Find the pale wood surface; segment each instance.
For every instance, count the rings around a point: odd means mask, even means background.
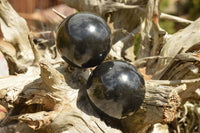
[[[4,37],[8,41],[15,47],[17,52],[16,56],[10,56],[12,55],[1,46],[0,49],[8,61],[10,61],[11,74],[16,74],[11,76],[0,79],[0,102],[8,111],[7,116],[0,123],[1,126],[0,131],[5,132],[11,131],[30,132],[37,129],[37,132],[58,133],[64,132],[77,133],[75,132],[92,133],[119,133],[123,132],[131,133],[146,132],[154,123],[170,123],[176,118],[178,109],[186,101],[194,97],[199,100],[198,87],[200,83],[195,72],[195,67],[199,66],[198,50],[195,48],[199,48],[198,32],[199,20],[194,21],[191,25],[173,35],[169,35],[159,27],[158,21],[159,17],[158,12],[158,1],[151,0],[147,1],[128,0],[123,3],[119,1],[115,2],[110,0],[105,1],[95,0],[90,1],[88,0],[62,0],[71,6],[81,11],[90,11],[98,14],[107,20],[111,20],[114,42],[114,50],[108,57],[112,59],[116,58],[121,60],[132,59],[133,54],[125,58],[121,52],[127,43],[134,40],[136,34],[141,34],[141,42],[139,55],[139,59],[133,62],[137,67],[146,66],[147,69],[151,69],[156,75],[157,71],[168,68],[174,70],[171,64],[175,63],[182,64],[192,63],[194,68],[190,67],[192,71],[189,79],[184,76],[179,74],[178,78],[169,78],[167,71],[162,71],[156,80],[147,80],[145,84],[146,86],[146,92],[144,102],[138,111],[132,116],[123,120],[117,121],[109,120],[101,120],[99,115],[93,110],[86,97],[85,90],[88,74],[90,70],[72,69],[58,56],[55,60],[51,58],[51,53],[47,50],[41,54],[32,42],[32,37],[23,18],[19,17],[6,0],[1,0],[0,11],[0,20]],[[20,122],[9,125],[15,120],[20,120]],[[158,59],[158,65],[156,61],[148,63],[152,60]],[[148,45],[155,45],[153,49]],[[17,23],[13,23],[13,17]],[[117,29],[120,33],[114,33]],[[178,47],[173,43],[177,42]],[[109,15],[114,16],[109,19]],[[159,80],[161,76],[164,80]],[[107,125],[108,121],[111,126]],[[22,69],[25,71],[17,71]],[[180,68],[181,72],[184,69]],[[170,72],[173,76],[173,71]],[[135,15],[137,19],[134,19]],[[150,32],[152,30],[155,32]]]

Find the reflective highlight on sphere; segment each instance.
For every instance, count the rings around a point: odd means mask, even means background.
[[[58,28],[56,39],[56,45],[59,52],[64,60],[71,65],[77,67],[83,68],[92,67],[100,64],[105,58],[109,52],[111,48],[111,33],[109,28],[105,21],[101,18],[93,14],[89,13],[78,13],[72,15],[65,19],[63,21]]]
[[[122,61],[107,61],[96,67],[97,68],[93,71],[88,80],[87,87],[87,94],[90,101],[97,109],[113,118],[122,119],[127,117],[131,115],[136,111],[137,111],[143,102],[145,94],[145,85],[143,77],[140,74],[135,67],[130,64],[127,63]]]

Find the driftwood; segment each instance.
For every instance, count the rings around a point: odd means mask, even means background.
[[[92,132],[99,133],[103,132],[108,133],[112,132],[117,133],[125,132],[130,133],[146,132],[159,126],[154,124],[159,123],[166,124],[171,123],[175,123],[178,119],[180,109],[184,108],[184,117],[178,122],[186,122],[190,123],[185,129],[190,132],[198,123],[198,119],[192,118],[187,121],[186,116],[191,114],[191,110],[195,110],[195,115],[200,116],[198,103],[192,105],[188,100],[200,100],[199,88],[200,84],[199,74],[200,60],[199,56],[200,38],[199,30],[200,20],[193,21],[181,20],[173,16],[164,14],[163,18],[183,23],[191,24],[188,27],[172,35],[170,35],[159,27],[159,0],[145,0],[141,1],[137,0],[118,0],[114,1],[110,0],[62,0],[68,5],[80,11],[87,11],[95,13],[101,16],[110,24],[113,35],[113,47],[107,59],[117,59],[129,61],[138,68],[145,66],[147,70],[153,77],[153,79],[145,81],[146,91],[144,102],[138,111],[130,117],[122,120],[115,121],[104,118],[94,111],[85,95],[85,89],[90,70],[84,70],[76,68],[71,69],[58,55],[55,59],[51,59],[51,54],[47,48],[45,52],[40,53],[35,45],[31,34],[24,19],[16,13],[7,0],[0,0],[0,19],[1,29],[5,39],[15,47],[17,52],[16,56],[11,56],[5,48],[0,47],[0,50],[4,55],[8,63],[11,76],[0,79],[0,102],[2,106],[0,112],[4,114],[0,124],[1,125],[0,132],[28,132],[55,133],[66,132],[75,133],[77,132],[88,133]],[[136,61],[135,58],[137,56],[133,53],[135,36],[141,35],[139,52]],[[174,129],[180,132],[179,124],[175,124]],[[166,133],[168,131],[168,126],[164,125]]]

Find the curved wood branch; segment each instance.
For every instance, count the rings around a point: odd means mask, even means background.
[[[143,17],[143,19],[141,23],[141,39],[139,51],[138,59],[145,57],[148,57],[150,54],[151,37],[150,32],[152,28],[152,24],[153,24],[152,22],[153,12],[155,4],[154,5],[154,0],[149,0],[147,4],[147,5],[145,13],[145,17]]]
[[[41,55],[39,53],[37,48],[36,47],[34,42],[33,41],[33,37],[29,32],[28,38],[33,52],[34,58],[33,62],[32,63],[33,66],[35,66],[39,65],[39,62],[41,58]]]
[[[17,54],[17,59],[23,59],[21,60],[25,63],[30,62],[34,59],[33,54],[30,43],[28,39],[29,30],[26,22],[23,18],[18,15],[7,0],[0,0],[0,20],[1,30],[3,34],[5,41],[9,42],[10,43],[16,48]]]
[[[200,36],[199,32],[200,24],[200,19],[198,19],[191,24],[189,26],[182,30],[174,34],[174,35],[167,39],[165,44],[161,51],[160,55],[163,56],[168,57],[166,56],[171,56],[175,57],[178,54],[182,53],[184,54],[192,51],[188,51],[193,48],[192,47],[200,44]],[[170,78],[166,76],[166,72],[167,73],[170,75],[175,75],[172,73],[177,73],[174,71],[171,73],[167,72],[170,68],[172,70],[174,63],[177,64],[179,63],[175,62],[176,60],[173,59],[163,60],[162,59],[158,61],[157,68],[156,67],[157,71],[154,75],[153,78],[156,79],[164,79],[164,78],[168,79]],[[198,50],[196,49],[197,51],[192,50],[193,54],[195,51],[197,55],[198,54]],[[184,61],[189,61],[187,60],[186,60]],[[197,64],[199,64],[198,61]],[[183,76],[184,75],[180,76],[183,77]],[[196,76],[198,76],[197,74]]]
[[[170,20],[176,22],[187,24],[190,24],[194,22],[186,19],[185,19],[175,16],[164,13],[161,13],[160,18],[163,19]]]
[[[26,66],[19,63],[15,57],[11,55],[9,51],[7,51],[4,47],[0,46],[0,50],[3,54],[7,62],[9,69],[9,73],[10,75],[14,75],[22,73],[25,73],[27,71],[27,67]]]

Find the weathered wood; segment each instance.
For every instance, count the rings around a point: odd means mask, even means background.
[[[77,84],[72,86],[69,85],[74,83],[70,80],[79,80],[74,78],[74,74],[79,77],[82,75],[78,75],[84,72],[79,70],[73,71],[73,74],[68,73],[62,73],[59,72],[49,64],[41,61],[40,65],[41,71],[41,75],[37,67],[33,68],[24,75],[13,76],[6,79],[1,79],[0,82],[1,94],[1,98],[7,103],[10,101],[13,106],[12,113],[17,112],[21,112],[20,106],[30,106],[31,110],[31,105],[36,104],[42,106],[41,110],[34,110],[38,113],[29,113],[27,109],[23,114],[20,114],[16,116],[11,116],[10,119],[15,120],[15,119],[23,121],[27,123],[31,128],[44,130],[48,132],[60,132],[57,130],[67,130],[87,132],[109,132],[113,130],[115,132],[121,132],[106,126],[104,122],[100,120],[98,114],[96,114],[89,103],[85,94],[83,90],[86,82],[82,78],[81,84]],[[172,121],[176,112],[176,110],[180,103],[180,100],[175,91],[172,91],[172,88],[168,86],[162,86],[146,83],[146,93],[144,102],[140,109],[132,117],[125,119],[121,121],[122,127],[123,132],[137,132],[146,129],[151,125],[158,122],[164,122]],[[20,83],[16,84],[9,84],[5,82],[10,80],[18,82]],[[13,92],[13,87],[18,88],[16,92],[10,95],[9,91]],[[53,125],[62,125],[64,129],[60,129]],[[5,119],[3,123],[4,125],[7,121]],[[20,79],[23,82],[19,82]],[[1,92],[7,92],[6,94]],[[140,117],[141,115],[146,117]],[[61,117],[64,117],[61,121]],[[63,74],[65,75],[65,79],[63,75]],[[27,99],[25,101],[22,99]],[[36,70],[38,71],[36,74]]]
[[[7,0],[0,0],[0,22],[1,28],[5,41],[6,41],[12,44],[15,48],[17,52],[16,56],[19,60],[20,58],[22,62],[26,63],[30,63],[33,59],[33,54],[28,37],[29,29],[26,22],[23,18],[19,16],[9,3]]]
[[[23,59],[8,56],[7,61],[13,60],[12,64],[16,64],[16,68],[20,68],[19,64],[26,66],[27,70],[15,76],[11,76],[0,79],[0,104],[4,106],[8,112],[7,116],[0,123],[0,131],[7,133],[11,130],[15,132],[24,130],[26,132],[33,132],[37,129],[37,132],[57,133],[66,132],[74,133],[78,132],[97,133],[122,133],[120,132],[131,133],[146,132],[151,126],[157,123],[169,123],[176,119],[177,111],[181,104],[190,99],[200,99],[198,88],[200,83],[199,80],[194,78],[198,76],[199,59],[197,47],[199,48],[198,32],[199,20],[195,21],[187,28],[171,36],[167,34],[160,36],[163,33],[155,19],[158,19],[158,16],[153,16],[158,7],[158,1],[146,0],[142,1],[134,0],[128,0],[125,2],[118,1],[82,0],[62,0],[71,6],[76,8],[81,11],[90,11],[110,20],[113,24],[113,31],[123,31],[118,34],[113,32],[114,40],[113,53],[110,54],[111,58],[124,59],[122,52],[124,46],[134,40],[135,35],[139,33],[142,36],[140,50],[141,58],[131,63],[139,67],[148,63],[146,62],[153,59],[159,59],[156,72],[165,67],[173,75],[176,70],[173,64],[178,62],[177,66],[180,72],[189,73],[180,65],[184,63],[192,73],[190,73],[190,79],[185,79],[184,74],[177,74],[173,81],[165,70],[159,74],[155,73],[160,77],[165,77],[167,80],[150,80],[145,82],[146,88],[145,98],[141,107],[131,116],[125,119],[116,121],[102,116],[93,110],[86,96],[86,84],[90,69],[86,70],[75,68],[71,70],[59,56],[55,59],[50,58],[48,50],[44,52],[45,56],[40,56],[30,36],[26,23],[9,24],[12,19],[12,14],[17,19],[24,21],[12,8],[6,0],[1,0],[0,11],[0,20],[4,37],[12,43],[15,47],[18,53],[23,52]],[[4,55],[9,54],[2,48],[0,48]],[[190,37],[190,41],[184,39],[182,36]],[[157,44],[152,50],[149,45]],[[179,43],[174,49],[173,42]],[[152,69],[152,66],[146,65],[147,69]],[[25,31],[21,31],[20,27],[25,27]],[[30,53],[24,53],[27,48]],[[15,72],[18,70],[13,70],[12,65],[9,67]],[[155,52],[163,47],[162,51]],[[21,32],[23,33],[23,36],[18,36]],[[141,49],[145,45],[147,49]],[[154,57],[148,57],[151,53]],[[151,33],[152,27],[155,31]],[[12,32],[17,34],[12,34],[7,35]],[[155,40],[150,40],[152,36]],[[26,58],[26,54],[31,56]],[[161,63],[164,59],[166,62]],[[141,13],[139,17],[137,13]],[[27,42],[26,46],[23,42]],[[15,29],[20,29],[19,32]],[[156,34],[154,37],[151,34]],[[15,124],[10,124],[17,121]],[[142,21],[140,24],[140,17]],[[176,38],[181,37],[180,40]],[[5,17],[5,11],[7,14]],[[158,42],[160,40],[164,41]],[[188,47],[183,47],[185,45]],[[147,50],[148,52],[144,53]]]
[[[184,29],[179,31],[172,36],[168,38],[166,38],[166,42],[162,49],[160,53],[160,55],[166,57],[166,56],[170,56],[174,57],[178,54],[181,53],[185,54],[184,53],[194,52],[193,57],[199,53],[198,47],[200,46],[200,36],[199,32],[200,24],[200,19],[198,19]],[[169,79],[169,78],[170,77],[165,74],[172,75],[173,75],[178,72],[176,70],[169,73],[169,70],[172,70],[174,64],[178,64],[177,60],[171,59],[166,60],[160,59],[159,60],[156,68],[157,70],[153,77],[155,79]],[[199,65],[199,60],[197,63],[194,59],[192,63],[193,65],[194,63],[196,67],[197,66]],[[182,69],[186,68],[188,67],[184,65],[184,62],[182,62]],[[184,61],[188,61],[186,56],[185,58],[184,56]],[[192,76],[195,76],[192,78],[198,77],[198,74],[197,74]],[[179,77],[183,78],[184,74]],[[179,79],[175,77],[174,78],[170,78],[173,79]],[[196,49],[193,49],[193,47],[196,47]]]

